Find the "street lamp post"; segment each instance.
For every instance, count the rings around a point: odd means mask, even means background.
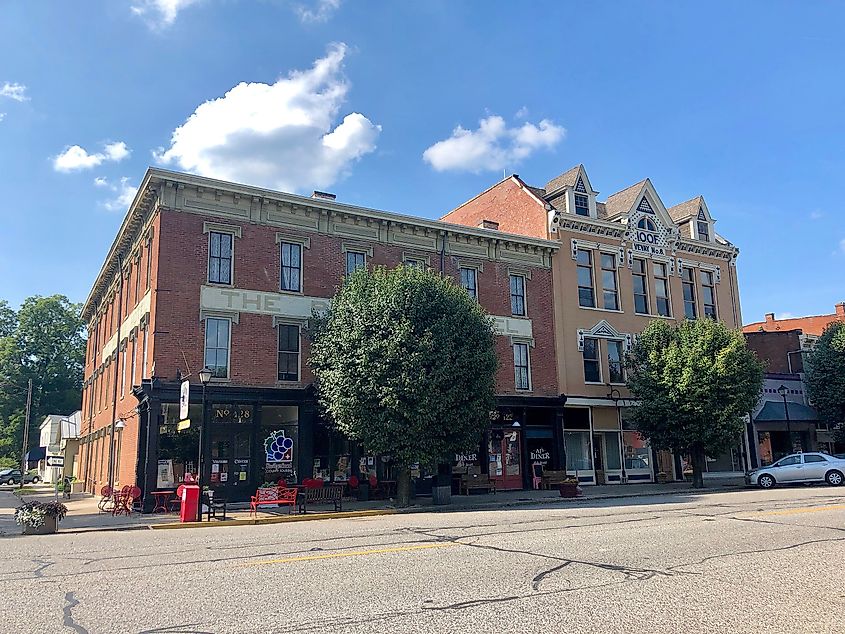
[[[206,388],[212,376],[212,370],[205,366],[198,374],[202,385],[202,411],[199,428],[199,444],[198,463],[197,483],[200,490],[199,503],[197,509],[197,521],[202,521],[202,507],[204,460],[204,440],[206,424]]]
[[[788,404],[786,396],[787,396],[789,390],[785,385],[781,385],[777,390],[780,395],[782,396],[784,404],[784,408],[788,434],[789,442],[790,453],[794,452],[794,446],[792,438],[791,429],[791,423],[789,415]]]
[[[621,393],[608,382],[609,391],[607,396],[614,401],[617,415],[617,421],[619,428],[619,443],[621,471],[621,483],[627,483],[627,476],[625,467],[624,452],[624,438],[622,426],[621,413],[619,402],[621,399]]]

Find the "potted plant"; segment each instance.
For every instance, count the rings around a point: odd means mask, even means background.
[[[578,497],[581,493],[577,478],[570,476],[559,483],[559,488],[560,496],[566,498],[573,498]]]
[[[57,502],[42,503],[35,501],[27,502],[16,508],[14,515],[16,523],[22,526],[24,534],[45,534],[56,533],[58,529],[58,523],[67,515],[67,508],[64,504]]]

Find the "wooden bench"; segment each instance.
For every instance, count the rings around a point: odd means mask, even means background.
[[[254,515],[260,505],[287,505],[289,514],[296,504],[297,498],[297,489],[293,488],[269,487],[267,488],[258,488],[255,495],[251,496],[250,509],[250,513]]]
[[[342,510],[342,498],[344,487],[340,485],[328,485],[317,488],[307,488],[300,490],[298,498],[298,507],[299,513],[306,513],[308,504],[324,504],[333,503],[335,512]]]
[[[571,480],[572,476],[568,475],[564,469],[559,471],[543,471],[541,478],[542,488],[548,490],[565,482]]]
[[[491,480],[487,474],[465,474],[461,476],[460,492],[465,495],[469,495],[470,491],[475,490],[484,490],[488,492],[496,493],[496,486],[495,481]]]

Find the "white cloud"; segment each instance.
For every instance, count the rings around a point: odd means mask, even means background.
[[[107,161],[118,162],[128,157],[132,153],[123,141],[105,144],[102,152],[90,154],[79,145],[67,146],[64,151],[53,158],[53,165],[55,170],[61,172],[70,172],[93,168]]]
[[[0,121],[1,123],[4,119],[6,115],[6,113],[4,112],[0,112]]]
[[[334,125],[350,88],[342,73],[342,63],[347,50],[344,44],[330,46],[326,56],[316,61],[310,70],[293,72],[272,84],[258,83],[240,83],[223,96],[199,105],[186,121],[173,132],[169,148],[155,153],[156,159],[166,164],[175,163],[182,169],[207,176],[289,191],[304,191],[329,187],[346,174],[353,162],[374,150],[381,129],[362,114],[354,112],[345,116],[340,124]]]
[[[6,97],[19,102],[29,101],[29,97],[25,93],[28,88],[24,85],[13,82],[5,82],[0,89],[0,97]]]
[[[302,23],[324,22],[328,21],[331,17],[340,7],[342,0],[315,0],[314,5],[309,7],[304,5],[296,5],[294,8]]]
[[[98,177],[93,180],[95,186],[107,189],[114,193],[113,197],[100,203],[109,211],[119,211],[126,210],[133,200],[137,192],[137,187],[130,185],[128,177],[122,177],[118,183],[111,183],[104,177]]]
[[[518,119],[523,119],[527,117],[529,112],[527,107],[526,106],[522,106],[515,114],[515,118]]]
[[[475,130],[467,130],[460,126],[456,127],[449,138],[438,142],[427,148],[422,156],[436,171],[466,171],[476,173],[484,171],[499,171],[508,167],[512,167],[538,150],[554,148],[565,136],[566,130],[547,119],[542,119],[537,125],[527,122],[518,127],[509,128],[502,117],[493,115],[480,120],[479,128]]]
[[[845,238],[843,238],[839,243],[840,252],[844,254],[845,254]]]
[[[824,213],[818,210],[817,210],[810,212],[810,219],[813,220],[818,220],[824,217]]]
[[[138,3],[131,6],[131,10],[135,15],[146,17],[149,25],[154,28],[159,27],[166,27],[172,25],[175,21],[179,12],[189,6],[198,2],[200,0],[139,0]]]
[[[780,320],[791,319],[796,318],[794,314],[790,312],[781,312],[783,313],[778,313],[775,315],[775,319]]]

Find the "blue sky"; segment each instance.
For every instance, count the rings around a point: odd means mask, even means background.
[[[667,207],[703,193],[721,234],[741,248],[739,267],[744,322],[759,320],[766,311],[794,315],[831,313],[835,302],[845,300],[845,226],[841,204],[845,84],[842,80],[844,8],[831,3],[731,2],[531,2],[433,0],[417,2],[342,0],[114,0],[77,3],[8,0],[0,11],[0,296],[17,306],[27,295],[63,293],[75,301],[84,300],[146,167],[152,164],[306,193],[326,188],[346,202],[435,218],[502,178],[503,168],[538,186],[577,163],[584,163],[600,199],[649,176]],[[458,136],[463,159],[436,144]]]

